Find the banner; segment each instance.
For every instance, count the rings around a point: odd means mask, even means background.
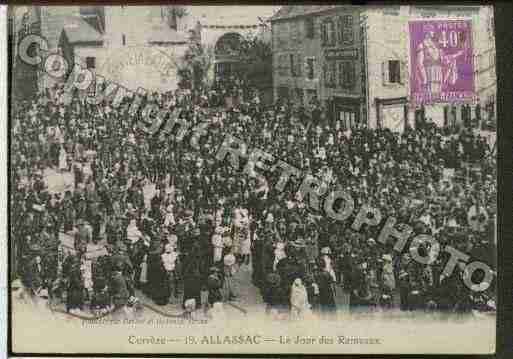
[[[409,23],[410,45],[410,61],[411,65],[410,78],[410,93],[412,102],[416,105],[439,103],[458,103],[472,101],[475,95],[472,30],[471,20],[428,20],[426,21],[413,21]]]

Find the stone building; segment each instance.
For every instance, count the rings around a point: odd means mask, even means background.
[[[29,12],[34,14],[34,22],[38,24],[38,33],[47,40],[49,53],[60,53],[65,59],[70,68],[75,64],[79,64],[131,90],[136,90],[140,87],[152,91],[164,91],[176,89],[176,67],[189,43],[190,35],[181,23],[179,7],[172,6],[34,6],[25,8]],[[51,87],[56,80],[45,73],[40,65],[37,74],[39,88]],[[18,13],[13,11],[13,22],[18,22]]]
[[[215,81],[224,79],[239,73],[242,68],[240,59],[239,46],[242,39],[250,37],[258,37],[263,40],[270,42],[270,25],[267,20],[280,8],[277,6],[226,6],[188,6],[187,9],[190,16],[186,19],[189,21],[188,28],[194,28],[196,25],[199,30],[202,45],[206,48],[211,50],[213,54],[213,64],[208,75],[210,81]]]
[[[361,8],[352,6],[325,5],[321,6],[283,6],[272,19],[273,73],[274,99],[287,98],[298,103],[308,103],[315,97],[329,107],[333,113],[347,125],[357,123],[366,117],[364,101],[361,43],[359,21]]]
[[[204,47],[212,49],[213,57],[210,75],[211,80],[229,76],[237,71],[240,60],[232,47],[236,50],[238,42],[244,37],[252,35],[270,38],[270,25],[265,22],[278,7],[274,6],[252,6],[250,12],[246,6],[51,6],[13,7],[18,10],[10,17],[13,23],[19,23],[26,12],[30,13],[30,23],[36,24],[37,32],[47,39],[50,53],[61,53],[69,64],[77,63],[132,90],[141,87],[150,90],[166,91],[177,87],[176,68],[191,41],[200,41]],[[39,88],[49,87],[56,81],[44,73],[41,66],[33,71],[38,80]]]
[[[317,97],[335,119],[339,119],[343,127],[353,127],[357,122],[372,127],[385,127],[402,132],[406,123],[415,126],[415,118],[428,118],[440,125],[461,122],[473,118],[492,123],[495,115],[495,95],[496,91],[494,34],[493,29],[493,8],[489,6],[431,6],[427,5],[361,6],[330,5],[326,6],[283,6],[271,20],[273,45],[273,85],[276,98],[284,97],[298,103],[308,103],[312,97]],[[470,101],[456,105],[440,103],[415,108],[410,98],[410,56],[409,21],[427,19],[463,19],[471,21],[474,58],[474,81],[476,96]]]
[[[40,34],[40,13],[38,7],[29,7],[22,6],[18,7],[8,7],[8,55],[12,62],[12,71],[9,72],[12,89],[11,95],[17,98],[29,98],[36,94],[38,89],[37,86],[38,73],[37,68],[23,62],[17,55],[18,46],[21,39],[30,34]]]

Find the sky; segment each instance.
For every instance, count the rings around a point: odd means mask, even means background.
[[[188,9],[193,18],[198,20],[205,25],[244,25],[257,24],[260,22],[258,18],[260,17],[264,19],[268,18],[274,14],[281,6],[270,6],[254,5],[252,6],[247,5],[243,6],[188,6]]]

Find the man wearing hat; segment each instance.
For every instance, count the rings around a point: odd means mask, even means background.
[[[76,250],[82,250],[87,247],[88,244],[92,242],[92,228],[84,219],[79,219],[77,222],[77,229],[74,236],[74,244]]]
[[[112,255],[110,259],[113,265],[117,265],[122,269],[123,275],[127,278],[131,278],[133,271],[133,265],[127,252],[127,248],[125,244],[121,242],[117,242],[114,246]]]
[[[210,306],[214,306],[218,302],[222,302],[222,296],[221,289],[223,282],[220,269],[216,266],[212,266],[209,271],[210,273],[207,279],[208,295],[208,302]]]
[[[234,300],[237,298],[233,291],[234,285],[233,277],[236,272],[236,267],[237,260],[235,255],[231,251],[225,255],[223,259],[224,267],[225,288],[226,292],[226,296],[228,300]]]
[[[127,307],[128,301],[130,297],[129,287],[126,279],[123,273],[123,263],[118,261],[114,263],[114,265],[110,288],[111,288],[112,303],[113,303],[115,314],[121,316],[121,317],[126,316],[128,312]]]
[[[337,310],[335,300],[335,296],[333,276],[330,274],[329,269],[325,260],[320,260],[319,263],[320,267],[320,271],[315,279],[319,292],[319,307],[321,314],[328,317],[334,314]]]
[[[26,287],[34,293],[38,291],[44,285],[44,281],[45,275],[41,257],[40,258],[41,251],[41,247],[37,244],[30,246],[30,248],[32,257],[26,265],[24,272],[24,280]]]
[[[269,314],[271,310],[284,311],[288,306],[288,294],[286,289],[282,285],[280,276],[277,272],[272,272],[267,275],[266,281],[265,290],[263,290],[263,297],[264,301],[267,305],[266,309],[266,313]]]
[[[182,275],[184,288],[183,291],[183,305],[185,309],[185,302],[190,299],[195,299],[195,303],[199,305],[201,302],[201,264],[199,251],[197,249],[196,251],[192,250],[189,254],[185,255],[183,261],[183,271]]]
[[[165,270],[167,274],[168,280],[167,286],[169,289],[169,298],[173,292],[174,287],[174,292],[176,297],[176,289],[178,285],[178,281],[175,274],[176,264],[178,259],[178,255],[175,251],[175,248],[170,244],[166,244],[164,247],[164,252],[161,256],[162,262]]]

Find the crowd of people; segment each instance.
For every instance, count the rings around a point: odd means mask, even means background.
[[[263,176],[244,172],[225,161],[217,161],[216,152],[227,134],[235,136],[252,148],[258,148],[338,188],[348,190],[358,208],[365,203],[413,228],[415,234],[432,234],[443,247],[450,245],[495,268],[496,161],[484,138],[467,128],[439,128],[427,121],[421,126],[400,133],[358,126],[349,130],[316,101],[300,107],[283,100],[265,108],[255,91],[231,91],[237,98],[226,107],[218,89],[195,95],[178,92],[148,94],[136,115],[128,114],[132,99],[128,95],[118,107],[106,101],[94,105],[76,93],[68,99],[60,84],[32,99],[16,104],[13,113],[11,140],[11,235],[17,274],[36,296],[44,290],[53,301],[63,300],[69,312],[91,311],[97,314],[129,307],[141,293],[157,305],[180,304],[187,311],[221,307],[220,303],[239,300],[236,283],[239,269],[251,270],[251,284],[257,287],[269,313],[276,317],[329,316],[336,312],[340,296],[348,295],[350,311],[370,312],[397,308],[403,311],[431,310],[463,313],[494,310],[495,282],[485,291],[473,291],[461,281],[464,266],[458,265],[450,277],[440,276],[448,258],[443,250],[435,261],[427,266],[412,260],[407,245],[401,254],[393,250],[393,243],[382,245],[377,239],[381,226],[363,226],[358,232],[351,228],[354,214],[345,221],[337,221],[311,210],[297,191],[301,180],[293,178],[284,191],[275,189],[279,173],[265,172]],[[174,134],[147,134],[138,123],[151,121],[142,110],[147,103],[170,111],[193,125],[208,122],[209,128],[197,149],[187,140],[177,141]],[[50,192],[47,171],[57,171],[74,179],[62,192]],[[64,234],[73,238],[73,249],[64,256],[60,239]],[[430,251],[426,243],[419,251]]]

